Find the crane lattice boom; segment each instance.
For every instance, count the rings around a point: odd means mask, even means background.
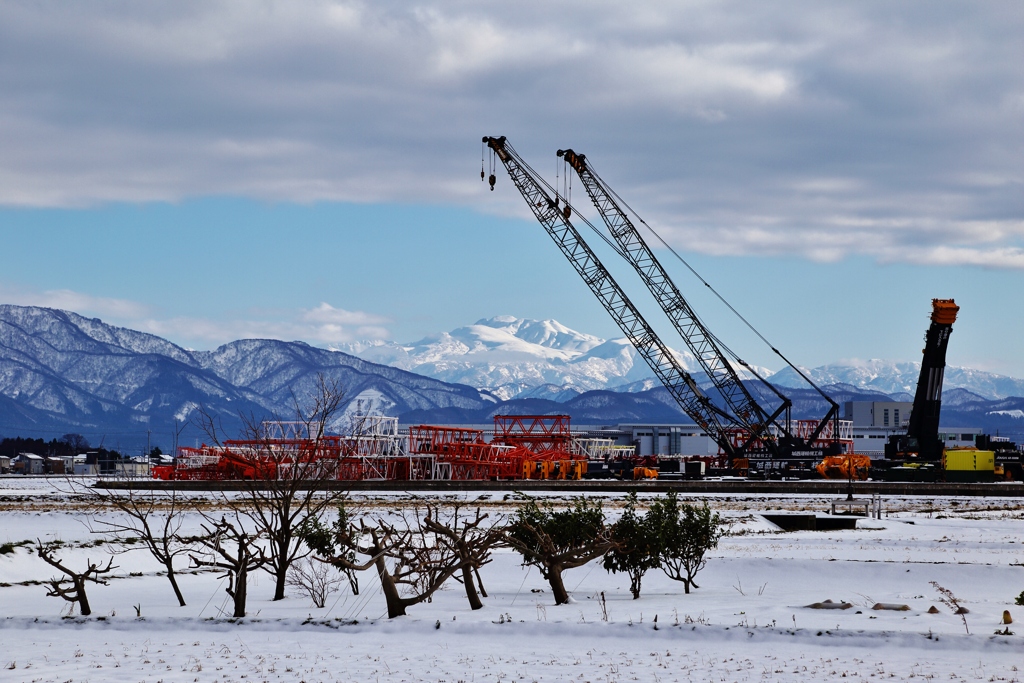
[[[569,212],[560,209],[556,200],[551,198],[534,172],[515,152],[503,137],[484,137],[483,141],[497,156],[539,222],[602,304],[631,343],[687,415],[721,446],[731,459],[737,450],[730,442],[729,434],[745,427],[716,407],[699,387],[690,374],[683,369],[672,352],[661,340],[642,316],[568,219]]]
[[[759,439],[770,452],[777,452],[778,446],[775,435],[768,427],[793,405],[790,400],[768,385],[783,401],[771,415],[753,398],[716,342],[678,289],[605,183],[587,164],[585,155],[579,154],[570,149],[557,152],[576,172],[611,234],[621,248],[623,255],[635,269],[711,381],[723,398],[737,420],[746,430],[748,443]],[[790,434],[790,426],[779,425],[784,433]],[[738,450],[746,450],[742,444]]]

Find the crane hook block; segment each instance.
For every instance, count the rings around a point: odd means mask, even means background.
[[[491,174],[488,179],[491,191],[493,192],[496,181],[496,176],[493,174]]]
[[[485,172],[482,168],[481,173],[481,181],[483,182],[485,178]]]
[[[565,219],[569,219],[571,215],[571,207],[567,204],[566,204],[563,210],[563,214],[565,218]]]

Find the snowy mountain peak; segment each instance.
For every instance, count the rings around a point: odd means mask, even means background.
[[[554,320],[537,320],[517,318],[512,316],[502,315],[478,321],[468,329],[484,327],[500,330],[529,343],[562,351],[577,352],[584,352],[604,342],[598,337],[578,332]]]
[[[395,366],[449,382],[456,382],[487,389],[502,399],[532,395],[563,396],[630,383],[652,376],[626,339],[607,340],[577,331],[554,320],[538,320],[500,315],[408,344],[388,343],[371,344],[358,342],[342,346],[341,350],[368,360]],[[677,351],[677,356],[687,369],[693,368],[692,355]]]

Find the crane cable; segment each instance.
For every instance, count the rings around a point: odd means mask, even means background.
[[[707,287],[738,317],[780,357],[827,400],[833,402],[830,398],[762,335],[720,294],[703,278],[655,231],[624,201],[612,190],[606,186],[610,194],[620,202]],[[706,328],[701,320],[702,325],[709,336],[724,350],[774,393],[785,401],[790,400],[744,361],[723,342]],[[586,225],[607,245],[618,255],[625,260],[630,260],[620,246],[616,243],[602,230],[597,227],[580,212],[573,210],[573,214]],[[558,196],[558,190],[554,188],[506,143],[506,148],[514,153],[518,164],[528,171],[534,180]],[[566,207],[572,209],[570,202],[563,198]],[[496,156],[492,148],[491,153],[492,165]],[[565,179],[567,171],[563,173],[563,183]]]
[[[707,281],[652,227],[624,200],[611,188],[602,182],[606,190],[618,201],[667,249],[709,290],[741,321],[782,360],[797,373],[812,387],[830,402],[833,400],[819,387],[799,368],[794,364],[783,354]],[[588,158],[587,163],[594,175],[598,177],[596,171],[594,171],[592,162]],[[745,363],[736,356],[736,360],[743,364],[749,371],[754,371]],[[770,384],[758,375],[754,373],[763,382]],[[728,349],[723,343],[723,348]],[[730,350],[730,355],[734,355]]]
[[[565,208],[580,221],[586,225],[611,249],[620,257],[625,260],[629,260],[620,246],[582,214],[574,209],[567,199],[563,198]],[[506,141],[505,148],[513,153],[518,164],[532,176],[533,180],[558,196],[558,191],[554,188],[524,160],[511,147]],[[678,360],[673,357],[672,362],[678,365]],[[566,170],[563,174],[563,183],[567,174]],[[689,372],[682,368],[685,375],[689,375]],[[492,160],[495,155],[492,148]],[[760,375],[754,374],[760,379]],[[560,214],[564,215],[560,210]]]

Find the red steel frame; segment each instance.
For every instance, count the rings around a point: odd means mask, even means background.
[[[536,453],[551,452],[569,452],[571,448],[570,415],[495,415],[494,441],[508,445],[522,446]]]
[[[293,476],[296,467],[319,478],[329,471],[330,477],[342,480],[388,479],[427,479],[440,471],[434,465],[442,464],[453,480],[467,480],[552,478],[567,479],[579,478],[585,470],[586,455],[573,452],[569,415],[543,416],[495,416],[495,438],[488,444],[482,430],[424,425],[410,427],[408,445],[404,452],[381,451],[381,442],[371,437],[325,436],[319,439],[289,438],[226,441],[223,446],[182,447],[176,465],[154,468],[154,477],[162,479],[206,480],[252,479],[274,479]]]

